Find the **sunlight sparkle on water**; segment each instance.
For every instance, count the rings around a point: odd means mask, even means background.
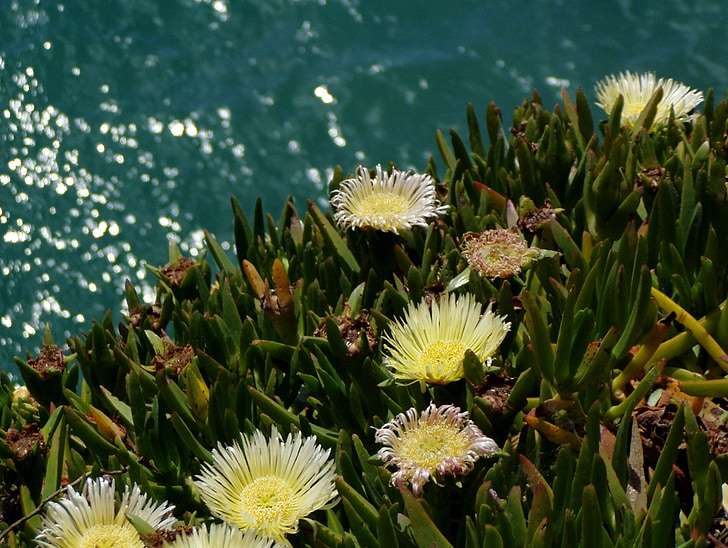
[[[325,85],[320,85],[314,89],[314,95],[318,98],[325,104],[330,104],[335,103],[336,100],[332,94],[328,90]]]
[[[0,235],[4,249],[0,257],[0,271],[5,275],[0,304],[1,325],[11,325],[18,335],[10,352],[23,353],[18,339],[38,338],[49,321],[59,342],[58,329],[77,329],[55,318],[81,323],[124,305],[124,280],[131,280],[144,302],[154,302],[156,279],[143,267],[142,259],[153,260],[157,266],[165,262],[165,240],[176,242],[183,254],[196,258],[204,253],[206,234],[200,227],[208,228],[224,251],[233,251],[226,225],[206,213],[226,209],[227,196],[245,197],[250,189],[274,179],[284,185],[306,185],[322,192],[331,176],[333,162],[310,155],[313,139],[329,149],[340,149],[357,140],[345,117],[343,99],[350,100],[339,80],[325,71],[311,74],[300,89],[293,90],[301,105],[313,106],[312,119],[287,109],[288,91],[268,69],[275,59],[258,40],[250,50],[238,50],[225,22],[240,13],[229,13],[230,0],[194,0],[188,8],[195,10],[199,43],[193,43],[192,52],[215,56],[217,52],[246,51],[242,65],[232,71],[228,63],[221,74],[224,79],[251,81],[251,86],[236,86],[236,94],[209,84],[216,75],[205,64],[199,92],[187,79],[196,61],[186,56],[187,67],[173,63],[163,49],[153,49],[168,30],[168,38],[179,39],[179,29],[156,24],[147,43],[133,26],[111,21],[103,53],[115,52],[124,62],[108,57],[100,67],[93,64],[100,60],[74,54],[55,30],[58,12],[77,12],[59,5],[50,10],[35,1],[39,17],[49,13],[54,25],[46,25],[26,58],[2,56],[0,64],[7,74],[7,94],[0,98],[0,138],[4,154],[0,167],[0,188],[5,196],[0,213]],[[303,18],[279,29],[282,49],[318,60],[323,54],[318,18]],[[129,63],[138,71],[139,97],[129,93],[131,86],[122,73]],[[281,175],[271,161],[285,152],[290,167]],[[21,18],[31,13],[16,1],[11,8]],[[257,139],[257,128],[265,125],[268,140]],[[199,218],[188,202],[201,204]],[[247,78],[263,72],[271,78]],[[274,208],[272,193],[265,205]],[[311,127],[310,136],[297,128]],[[286,64],[277,67],[285,77]]]
[[[6,157],[5,165],[0,166],[0,186],[14,199],[0,210],[0,234],[6,247],[0,258],[0,270],[5,278],[3,306],[0,310],[0,324],[6,328],[14,327],[25,340],[43,331],[43,325],[54,317],[81,323],[86,322],[86,311],[73,310],[79,299],[79,294],[61,280],[75,279],[75,289],[95,294],[110,291],[123,298],[123,285],[119,280],[134,278],[141,282],[142,293],[154,295],[153,285],[143,281],[146,275],[126,242],[110,243],[122,233],[120,223],[122,219],[134,227],[136,218],[124,212],[126,206],[121,201],[121,177],[97,175],[93,159],[66,145],[65,139],[75,132],[75,143],[87,133],[95,150],[106,162],[123,166],[128,158],[117,148],[138,149],[138,124],[106,120],[90,123],[82,118],[72,118],[50,104],[39,107],[35,98],[43,92],[32,67],[20,68],[11,78],[15,86],[15,95],[8,98],[0,111],[8,132],[4,134]],[[121,110],[114,98],[99,103],[99,113],[118,115]],[[190,117],[180,124],[185,135],[196,136],[199,131]],[[139,164],[153,163],[153,157],[140,151]],[[108,94],[111,87],[102,84],[101,93]],[[34,284],[26,283],[28,275],[33,275]],[[11,351],[19,353],[21,349],[17,346]],[[177,167],[167,173],[178,173]],[[78,76],[81,69],[71,71]]]
[[[558,88],[567,87],[570,85],[570,80],[566,78],[561,78],[554,76],[548,76],[546,79],[546,83],[551,86],[558,87]]]
[[[339,147],[345,147],[347,143],[343,136],[341,134],[341,128],[338,123],[336,115],[332,111],[328,115],[328,134],[331,138],[335,145]]]

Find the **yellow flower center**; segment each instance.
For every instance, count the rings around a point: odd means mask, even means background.
[[[455,340],[449,341],[438,340],[429,344],[420,355],[419,360],[419,365],[422,369],[432,373],[434,380],[455,380],[461,376],[459,370],[461,366],[464,355],[467,348],[459,341]]]
[[[420,424],[415,428],[404,432],[401,438],[398,454],[403,462],[411,462],[433,473],[438,464],[448,457],[460,458],[467,453],[469,442],[466,435],[462,435],[459,428],[441,421]]]
[[[370,194],[357,203],[360,216],[387,217],[391,217],[404,214],[409,210],[409,204],[407,199],[400,195],[389,193],[375,192]]]
[[[290,502],[293,498],[294,493],[289,484],[277,476],[263,476],[255,480],[243,489],[240,496],[240,507],[241,511],[253,517],[259,525],[264,522],[285,523],[291,521],[291,506]]]
[[[622,113],[622,120],[631,121],[637,119],[646,105],[641,103],[634,103],[636,102],[629,103],[625,102]]]
[[[121,525],[115,524],[98,524],[92,526],[84,532],[79,548],[143,548],[144,546],[135,528],[130,523],[125,523]]]

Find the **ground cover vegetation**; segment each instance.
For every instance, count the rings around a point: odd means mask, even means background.
[[[205,254],[193,260],[171,245],[167,264],[148,267],[158,280],[155,303],[144,303],[128,281],[123,321],[115,326],[110,313],[59,346],[48,328],[41,354],[17,359],[24,387],[0,375],[0,544],[11,546],[142,546],[547,547],[725,546],[723,484],[728,478],[726,423],[728,388],[728,207],[726,180],[728,101],[669,82],[628,73],[606,79],[596,87],[598,104],[607,111],[599,120],[581,88],[548,111],[537,91],[514,110],[512,127],[504,127],[498,106],[467,107],[468,136],[435,134],[440,159],[431,158],[421,173],[404,172],[391,165],[333,171],[330,209],[288,201],[277,220],[257,200],[251,219],[232,197],[235,250],[230,254],[208,233]]]

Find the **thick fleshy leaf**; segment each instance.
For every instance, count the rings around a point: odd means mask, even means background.
[[[407,513],[412,525],[412,530],[418,545],[434,548],[452,548],[452,545],[437,527],[421,504],[412,494],[409,490],[404,487],[400,487],[400,492],[404,500]]]

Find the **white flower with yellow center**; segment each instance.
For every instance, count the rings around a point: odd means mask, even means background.
[[[483,362],[488,363],[510,329],[510,322],[505,322],[505,317],[497,316],[488,307],[481,316],[481,305],[469,294],[459,297],[453,294],[441,296],[440,304],[433,302],[430,307],[425,300],[416,305],[411,301],[402,319],[394,320],[383,338],[384,354],[384,364],[392,370],[392,374],[398,381],[419,382],[424,389],[424,383],[444,385],[465,377],[463,362],[466,350],[470,350]]]
[[[652,96],[659,87],[663,87],[663,96],[657,107],[656,115],[650,130],[655,130],[669,121],[671,108],[677,121],[688,121],[692,110],[703,101],[703,94],[671,79],[665,80],[661,78],[657,81],[654,73],[634,74],[628,71],[617,76],[611,75],[596,84],[595,89],[598,100],[597,104],[609,114],[619,96],[623,95],[624,103],[621,116],[621,124],[627,127],[632,128]]]
[[[171,548],[278,548],[279,544],[274,544],[274,539],[260,536],[252,531],[243,532],[238,527],[228,524],[213,524],[208,528],[206,523],[185,535],[177,536],[171,544],[165,545]]]
[[[438,407],[433,403],[418,416],[416,409],[412,408],[401,414],[375,431],[375,441],[383,446],[378,452],[379,458],[387,465],[398,466],[398,471],[391,476],[391,485],[401,485],[409,481],[414,496],[419,496],[424,485],[431,479],[438,485],[445,476],[461,476],[471,471],[476,461],[482,456],[491,454],[499,449],[496,442],[483,434],[477,426],[468,418],[468,414],[451,405],[445,405]]]
[[[136,516],[155,529],[166,529],[173,526],[176,520],[171,514],[174,507],[165,502],[157,505],[135,486],[130,490],[127,485],[120,503],[117,507],[114,481],[101,478],[87,480],[82,493],[69,486],[66,495],[57,502],[50,502],[43,518],[43,528],[35,541],[41,546],[60,548],[145,548],[138,532],[127,519],[128,515]]]
[[[722,512],[725,517],[728,518],[728,483],[724,483],[721,485],[722,503],[721,501]],[[728,530],[728,519],[720,519],[720,524]]]
[[[300,432],[283,439],[273,426],[270,440],[266,440],[262,432],[256,431],[251,438],[245,437],[242,442],[242,448],[236,441],[231,447],[220,444],[213,451],[213,463],[204,465],[202,472],[195,480],[201,496],[213,515],[244,530],[253,530],[286,544],[285,535],[297,532],[299,520],[317,510],[333,507],[337,501],[337,494],[334,482],[335,474],[335,463],[328,458],[330,451],[317,446],[315,437],[303,438]]]
[[[399,230],[410,229],[414,226],[427,226],[428,220],[448,211],[448,205],[441,205],[437,199],[434,180],[428,175],[400,171],[393,168],[391,174],[383,173],[381,165],[377,165],[375,178],[371,177],[368,169],[362,166],[358,166],[356,177],[342,181],[338,190],[333,190],[331,203],[335,210],[334,219],[343,229],[370,227],[380,231],[391,232],[397,234]]]

